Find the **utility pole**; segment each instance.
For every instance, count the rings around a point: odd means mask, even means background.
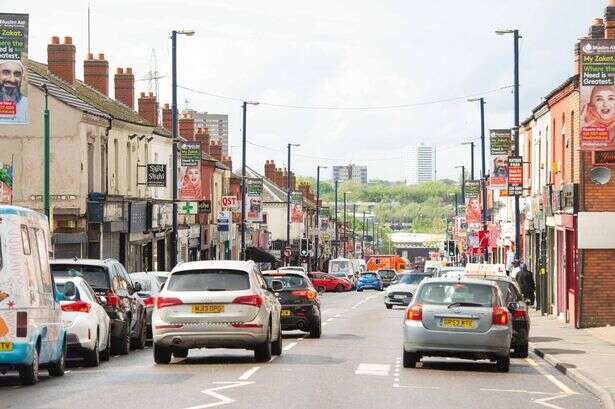
[[[353,251],[353,256],[356,256],[356,233],[355,229],[356,227],[356,203],[353,203],[353,222],[352,226],[353,238],[353,248],[352,253]]]
[[[43,204],[44,212],[48,219],[49,224],[51,220],[50,209],[50,115],[48,107],[48,89],[46,84],[43,85],[45,93],[44,125],[43,145],[44,157],[44,165]],[[53,229],[52,225],[49,229]]]
[[[464,204],[465,204],[465,166],[463,165],[459,166],[454,167],[456,168],[460,168],[461,170],[461,203]]]
[[[320,207],[320,169],[326,169],[326,166],[317,166],[316,190],[316,217],[317,233],[315,237],[315,251],[314,251],[316,263],[318,267],[319,259],[319,243],[320,223],[319,219]]]
[[[469,145],[470,147],[470,154],[471,158],[470,163],[470,180],[474,180],[475,175],[474,170],[474,151],[475,143],[473,142],[465,142],[461,144],[464,145]]]
[[[363,211],[363,215],[362,234],[361,244],[362,252],[361,250],[362,256],[363,257],[364,257],[365,243],[365,234],[366,218],[365,211]]]
[[[247,116],[247,105],[258,105],[258,102],[251,102],[243,101],[242,108],[243,112],[242,141],[242,172],[241,195],[241,203],[242,207],[241,216],[241,259],[246,261],[245,229],[246,231],[246,154],[247,140],[246,136]]]
[[[344,259],[346,256],[346,244],[347,240],[346,215],[346,203],[347,193],[349,192],[343,192],[343,227],[344,225],[343,233],[344,243],[342,252]]]
[[[338,180],[336,179],[334,183],[335,195],[334,193],[335,205],[334,207],[335,211],[335,240],[336,244],[335,249],[335,258],[337,258],[339,254],[338,252],[339,246],[338,225]]]

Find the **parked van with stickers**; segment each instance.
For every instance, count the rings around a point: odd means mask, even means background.
[[[11,370],[17,370],[22,384],[31,385],[38,381],[39,366],[46,366],[51,377],[64,375],[66,346],[65,337],[65,329],[62,322],[59,300],[61,295],[57,294],[50,271],[48,247],[49,234],[47,218],[32,210],[11,206],[0,205],[0,372],[4,374]]]

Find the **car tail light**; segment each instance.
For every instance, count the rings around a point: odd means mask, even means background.
[[[315,299],[317,297],[317,293],[315,291],[309,290],[295,290],[297,291],[292,291],[291,294],[293,296],[304,298],[311,300]]]
[[[262,324],[258,324],[242,323],[232,323],[231,325],[235,328],[262,328]]]
[[[407,320],[414,321],[422,321],[422,306],[421,304],[417,304],[412,306],[407,309],[406,318]]]
[[[27,312],[17,312],[17,317],[16,336],[19,337],[27,337],[27,319],[28,321]]]
[[[527,314],[525,310],[514,310],[513,313],[513,319],[518,320],[522,320],[526,319]]]
[[[506,309],[499,307],[495,307],[493,308],[492,319],[492,325],[508,325],[509,321],[508,311]]]
[[[91,306],[89,303],[82,301],[75,301],[77,302],[66,303],[68,304],[63,304],[61,307],[62,310],[68,312],[80,312],[89,313]]]
[[[233,300],[233,304],[239,304],[253,306],[259,308],[260,308],[263,302],[263,298],[258,295],[251,295],[247,296],[242,296],[238,297]]]
[[[119,297],[111,292],[110,290],[106,295],[106,302],[108,306],[117,306],[119,302]]]
[[[143,301],[146,307],[150,307],[154,306],[156,298],[157,297],[148,297],[143,300]]]
[[[167,307],[179,305],[183,304],[183,303],[180,299],[172,297],[156,297],[155,300],[155,306],[158,310],[159,309]]]

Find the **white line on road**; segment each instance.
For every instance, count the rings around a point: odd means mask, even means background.
[[[388,376],[390,369],[390,365],[386,364],[374,364],[360,363],[355,372],[356,375],[363,375],[384,376]]]
[[[289,344],[285,346],[284,346],[283,350],[286,351],[288,351],[297,345],[297,342],[294,342]]]
[[[254,367],[244,372],[238,379],[238,380],[243,381],[247,380],[256,372],[261,368],[259,367]]]
[[[560,394],[560,395],[549,397],[542,398],[534,400],[534,402],[540,405],[553,409],[563,409],[563,408],[554,404],[547,402],[557,399],[570,396],[570,394]]]
[[[560,389],[564,393],[569,395],[577,393],[575,392],[562,382],[549,373],[531,358],[526,358],[526,361],[533,367],[541,374]]]
[[[213,384],[220,384],[224,385],[213,388],[201,391],[201,393],[205,394],[214,398],[218,399],[218,401],[202,405],[194,406],[185,409],[202,409],[229,404],[235,402],[235,400],[219,393],[217,391],[239,387],[255,383],[253,382],[213,382]]]
[[[341,314],[337,314],[333,317],[338,318],[339,318]]]
[[[520,390],[510,389],[504,389],[484,388],[479,389],[482,391],[498,392],[519,393],[531,394],[548,395],[555,395],[556,393],[545,392],[535,391]]]
[[[333,321],[334,318],[329,318],[329,320],[328,318],[326,322],[330,322]]]
[[[440,387],[432,386],[420,386],[404,385],[394,384],[393,386],[396,388],[402,388],[421,389],[425,389],[436,390],[440,389]]]

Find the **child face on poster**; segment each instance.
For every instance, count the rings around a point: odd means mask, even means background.
[[[611,121],[615,120],[615,87],[595,87],[592,94],[590,103],[596,114],[604,121]]]
[[[187,168],[186,173],[186,177],[191,183],[195,184],[199,183],[200,179],[200,170],[196,167],[192,166]]]

